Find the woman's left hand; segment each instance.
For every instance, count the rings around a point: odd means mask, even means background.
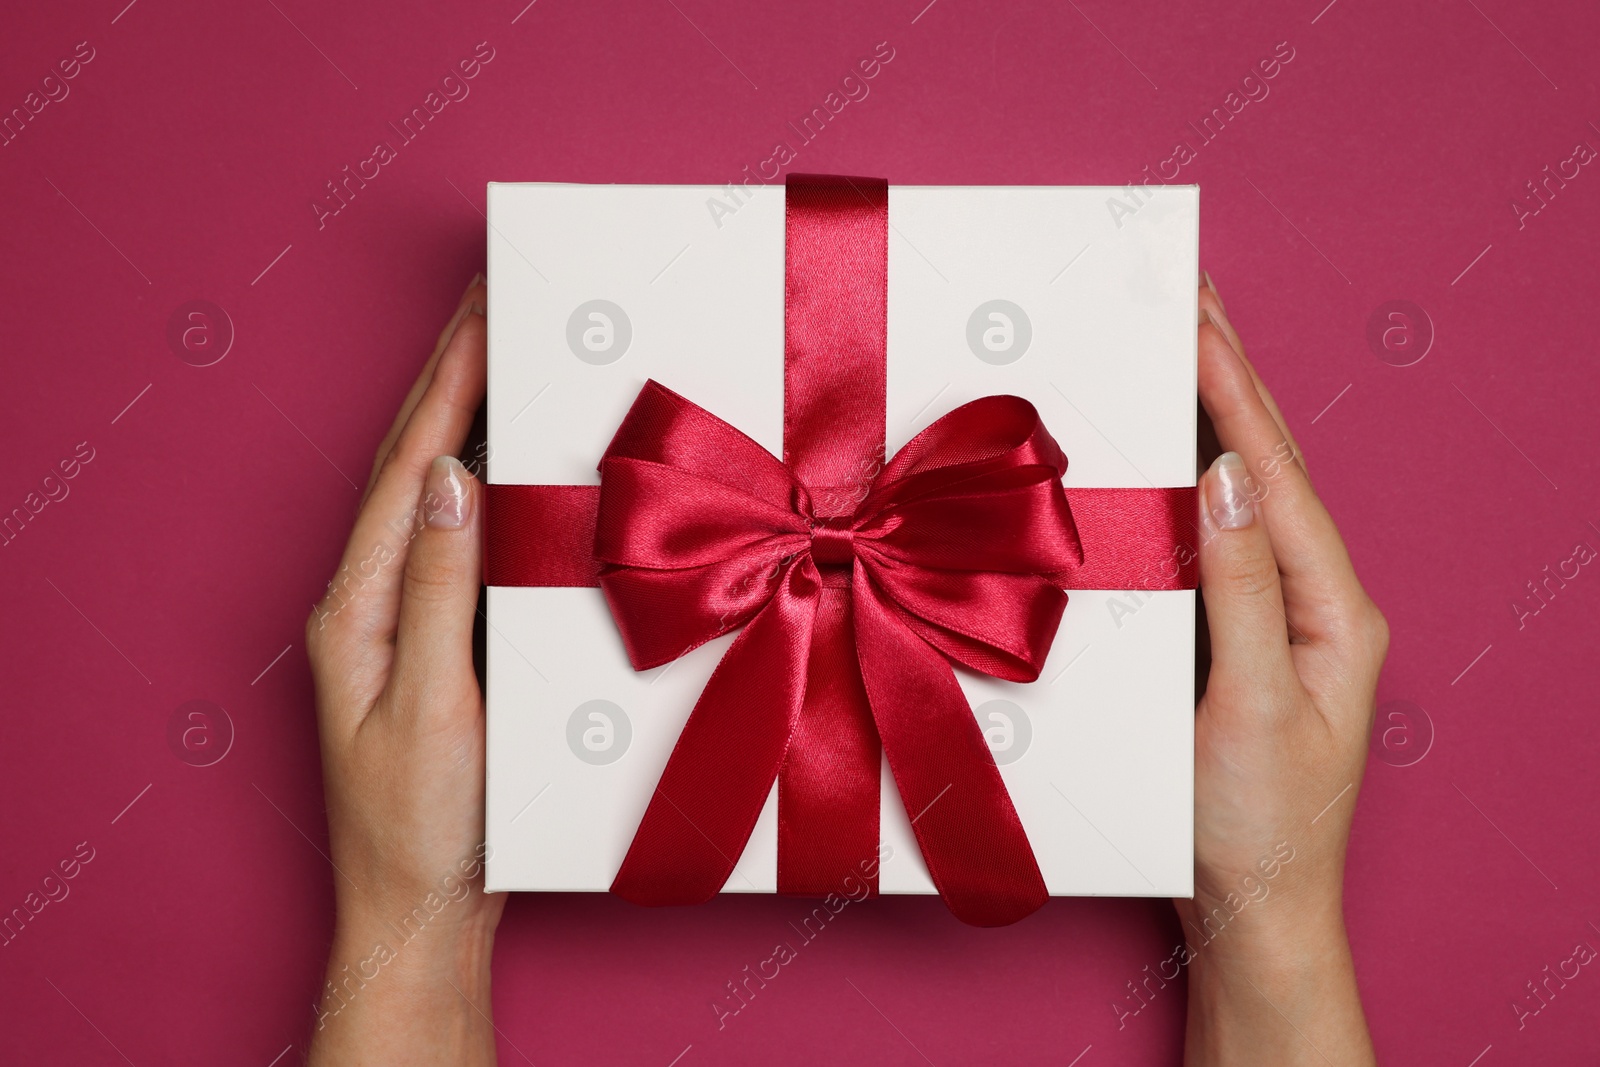
[[[472,659],[472,635],[480,588],[482,488],[457,459],[486,389],[485,287],[479,275],[468,288],[381,447],[340,567],[307,623],[307,643],[316,691],[337,906],[336,931],[310,1059],[311,1064],[492,1064],[496,1055],[489,1000],[489,960],[505,895],[482,893],[485,732],[483,702]]]

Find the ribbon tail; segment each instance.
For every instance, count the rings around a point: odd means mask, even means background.
[[[812,635],[804,703],[779,780],[778,892],[795,896],[822,896],[849,891],[851,877],[866,882],[871,896],[877,893],[879,818],[880,746],[857,660],[849,587],[841,585],[822,588]]]
[[[701,903],[715,896],[731,876],[785,758],[804,697],[812,628],[820,587],[808,556],[791,563],[771,601],[744,627],[714,671],[678,739],[610,891],[635,903],[652,906]]]
[[[861,673],[882,744],[931,877],[949,909],[962,921],[975,926],[1005,926],[1032,914],[1049,896],[1027,836],[967,701],[947,660],[908,628],[892,605],[882,600],[858,562],[854,584],[854,620]]]

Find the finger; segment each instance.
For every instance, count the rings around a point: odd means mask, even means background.
[[[1254,386],[1246,367],[1216,325],[1208,321],[1199,328],[1199,383],[1201,399],[1214,424],[1222,446],[1240,454],[1261,492],[1258,504],[1280,571],[1289,631],[1298,640],[1338,639],[1347,636],[1356,616],[1367,602],[1333,521],[1311,487],[1302,468],[1290,460],[1292,445],[1288,443]]]
[[[427,518],[411,547],[405,567],[394,659],[385,706],[423,720],[476,706],[478,691],[472,658],[472,639],[481,575],[481,491],[477,482],[453,456],[441,455],[431,463],[419,507]]]
[[[409,546],[425,521],[418,505],[424,478],[434,456],[459,453],[484,394],[486,366],[486,331],[480,287],[441,354],[427,386],[381,468],[373,490],[357,518],[335,585],[344,590],[331,622],[336,645],[370,646],[392,638],[398,613],[402,572]]]
[[[1246,354],[1241,338],[1227,317],[1225,308],[1208,272],[1202,272],[1199,303],[1201,310],[1207,312],[1211,320],[1222,332],[1250,375],[1254,387],[1292,450],[1296,462],[1308,473],[1305,458],[1273,397]]]
[[[388,432],[376,451],[370,476],[362,497],[363,504],[371,493],[383,465],[390,454],[395,443],[432,378],[438,361],[461,319],[472,305],[474,293],[484,279],[480,271],[473,277],[458,303],[457,309],[437,339],[436,346],[407,395]]]
[[[1278,695],[1295,678],[1287,636],[1278,568],[1269,534],[1259,515],[1254,497],[1258,490],[1238,452],[1225,452],[1201,478],[1201,512],[1200,583],[1208,625],[1212,664],[1206,692],[1225,696],[1230,705],[1242,696],[1244,706],[1258,706],[1260,694]]]

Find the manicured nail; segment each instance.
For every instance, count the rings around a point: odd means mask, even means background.
[[[449,332],[450,337],[454,337],[464,319],[470,314],[474,313],[483,314],[477,300],[468,301],[468,296],[483,280],[483,276],[481,272],[475,274],[464,291],[458,306],[446,328]]]
[[[468,501],[467,474],[461,463],[452,456],[440,456],[431,463],[424,490],[423,501],[427,524],[439,529],[456,529],[464,525],[467,519]]]
[[[1229,451],[1219,456],[1212,467],[1215,476],[1208,487],[1207,504],[1211,520],[1219,529],[1232,530],[1247,527],[1254,521],[1254,509],[1246,486],[1247,474],[1244,462],[1238,453]],[[1221,499],[1212,499],[1213,493]]]
[[[1225,305],[1218,292],[1208,271],[1202,271],[1206,287],[1211,291],[1218,304],[1225,312]]]
[[[481,316],[485,315],[485,310],[482,299],[476,296],[472,301],[469,307],[469,313],[473,313]],[[485,282],[485,277],[481,272],[477,272],[468,287],[468,292]]]
[[[1198,313],[1198,325],[1203,326],[1209,324],[1216,325],[1207,309],[1202,307]]]
[[[453,341],[469,318],[475,315],[481,318],[485,317],[485,312],[482,300],[476,297],[458,310],[454,324],[451,328],[451,336]]]

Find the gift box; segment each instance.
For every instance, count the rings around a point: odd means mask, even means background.
[[[964,891],[984,898],[1040,883],[1050,895],[1191,896],[1195,599],[1193,597],[1198,195],[1196,187],[886,187],[834,180],[810,212],[784,187],[491,184],[488,189],[488,890],[604,891],[626,880],[650,904],[696,896],[677,881],[679,864],[726,861],[709,890],[823,895],[861,852],[858,881],[882,893],[928,893],[967,878]],[[1064,495],[1073,517],[1058,516],[1073,566],[1034,569],[1067,591],[1058,624],[1031,638],[1043,662],[989,669],[983,653],[851,652],[851,638],[805,633],[813,659],[720,667],[755,612],[788,596],[836,596],[859,644],[872,628],[925,632],[861,616],[901,595],[850,560],[875,551],[881,576],[900,516],[849,531],[851,509],[906,469],[895,456],[1018,425],[1038,445],[1005,485],[1064,456],[1063,492],[1030,482],[1040,508]],[[677,610],[647,568],[597,588],[592,541],[641,536],[641,510],[680,526],[659,536],[663,553],[716,523],[716,483],[783,477],[777,457],[802,471],[803,417],[824,424],[820,433],[882,439],[860,472],[861,494],[841,506],[801,476],[789,490],[798,519],[771,519],[793,542],[733,591],[696,592],[708,602],[735,604],[667,655]],[[624,480],[665,475],[657,461],[680,445],[640,440],[676,419],[692,420],[699,472],[631,486],[623,509]],[[858,693],[855,725],[805,709],[785,725],[783,708],[836,685]],[[765,772],[746,763],[786,759],[783,804],[774,779],[759,806],[722,824],[722,800],[736,805]],[[917,685],[952,672],[970,722],[940,721]],[[684,733],[695,706],[743,668],[748,682],[699,732]],[[937,543],[1033,552],[1011,526]],[[950,642],[990,625],[982,596],[949,626]],[[876,760],[876,793],[839,767]],[[987,500],[954,521],[986,522],[1005,510]],[[960,551],[939,564],[962,581],[974,580]],[[571,507],[571,516],[537,513],[540,499]],[[861,347],[845,369],[828,346]],[[784,639],[754,633],[746,643],[784,648]],[[898,701],[898,725],[889,727],[882,704]],[[668,768],[699,759],[698,778]]]

